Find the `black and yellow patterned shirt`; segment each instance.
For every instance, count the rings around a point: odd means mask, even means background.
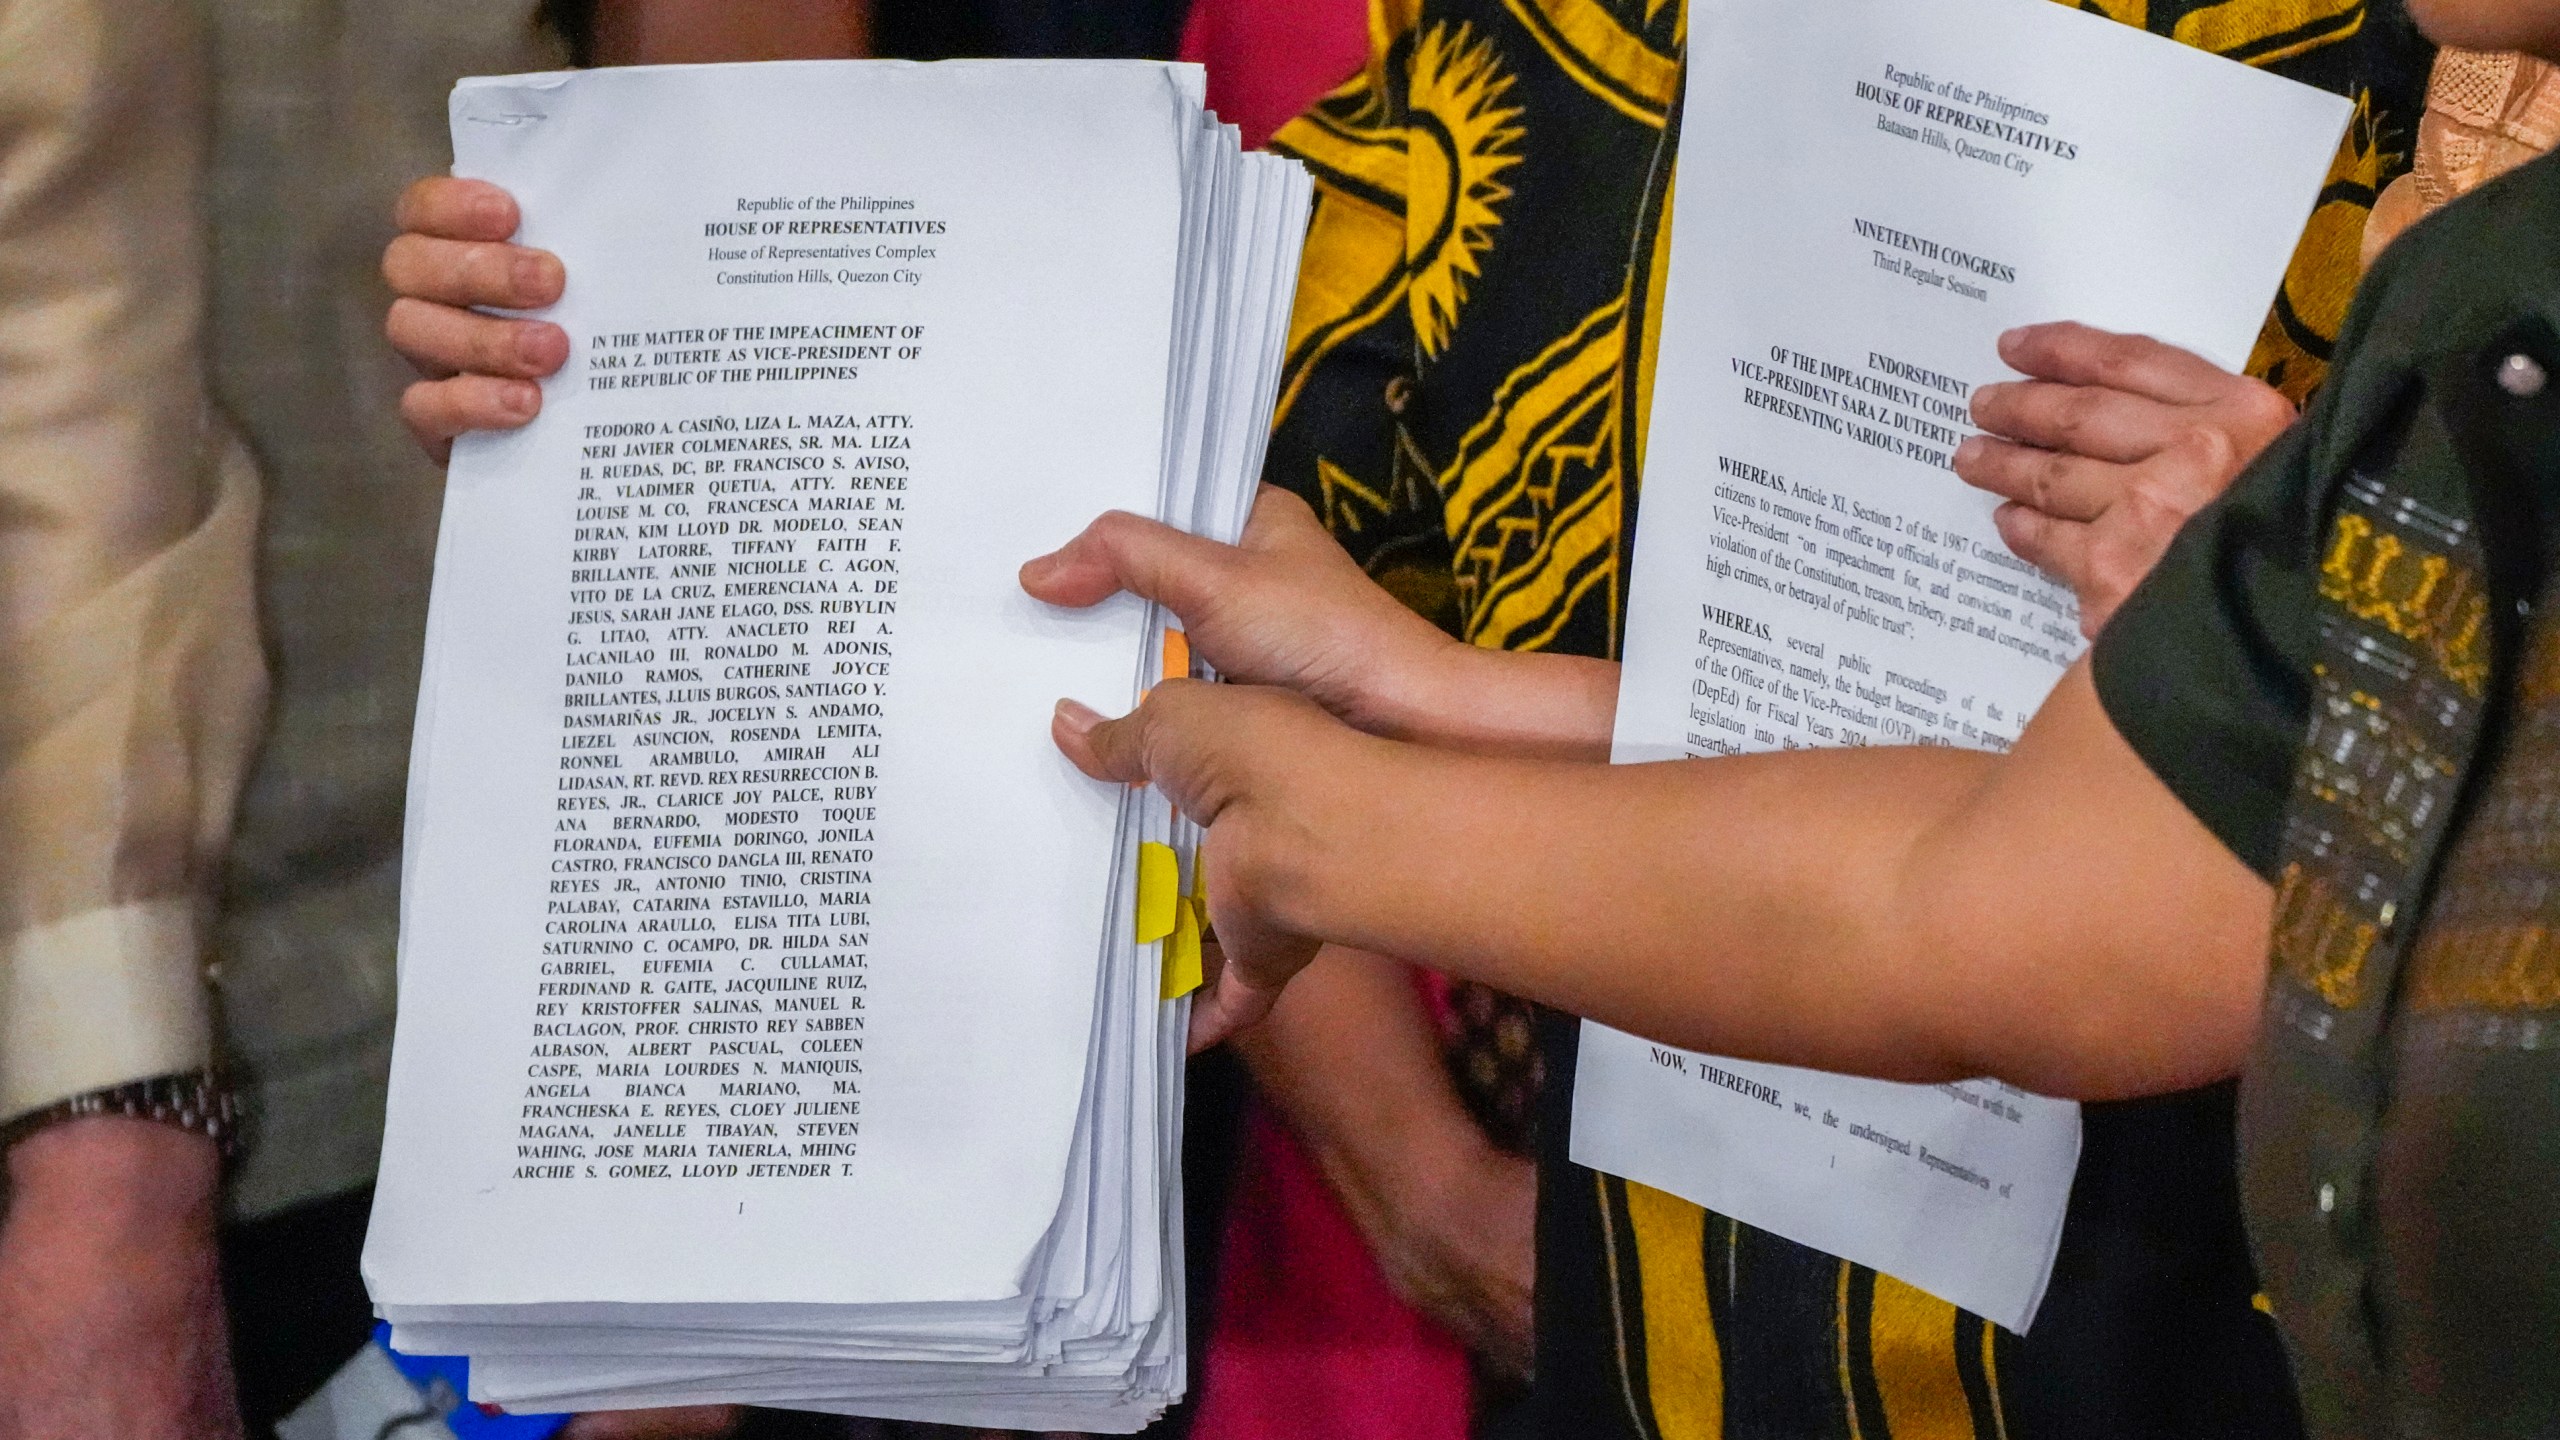
[[[1371,63],[1275,141],[1317,175],[1318,199],[1267,476],[1305,496],[1370,574],[1416,609],[1477,645],[1616,654],[1650,394],[1686,33],[1682,0],[1373,0]],[[1893,1281],[1650,1191],[1574,1168],[1563,1158],[1573,1027],[1550,1018],[1537,1056],[1516,1013],[1473,995],[1459,1009],[1486,1041],[1459,1078],[1499,1133],[1544,1059],[1538,1394],[1556,1440],[2282,1435],[2294,1427],[2283,1359],[2255,1295],[2231,1172],[2231,1101],[2227,1090],[2092,1110],[2063,1253],[2034,1335],[2020,1339]],[[2379,187],[2404,169],[2431,53],[2392,0],[2087,0],[2083,7],[2353,97],[2358,108],[2251,368],[2299,399],[2318,387],[2353,291],[2364,221]]]

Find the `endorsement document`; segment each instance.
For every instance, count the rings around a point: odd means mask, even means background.
[[[2248,356],[2350,117],[2344,100],[2047,0],[1699,0],[1692,8],[1684,127],[1716,142],[1687,147],[1679,176],[1615,743],[1620,764],[1809,747],[1905,743],[2007,748],[2082,648],[2072,596],[2008,552],[1991,522],[1996,503],[1951,473],[1974,385],[2008,377],[1995,342],[2010,327],[2058,319],[2153,335],[2237,370]],[[2018,1332],[2042,1300],[2078,1160],[2078,1107],[1999,1084],[1897,1085],[1686,1053],[1586,1024],[1576,1080],[1572,1158],[1902,1279]]]

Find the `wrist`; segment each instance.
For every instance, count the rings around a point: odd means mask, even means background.
[[[1452,712],[1463,703],[1470,681],[1482,677],[1481,657],[1488,653],[1424,624],[1417,624],[1418,634],[1373,662],[1355,713],[1344,717],[1363,732],[1392,740],[1429,744],[1452,727]]]
[[[1614,723],[1618,670],[1614,663],[1579,657],[1493,650],[1438,636],[1442,644],[1399,671],[1400,684],[1381,701],[1385,724],[1362,727],[1391,738],[1483,755],[1597,761],[1607,758]]]
[[[63,1122],[27,1136],[10,1148],[8,1212],[0,1222],[0,1397],[0,1431],[49,1435],[184,1436],[194,1440],[238,1440],[240,1428],[232,1387],[216,1228],[220,1156],[211,1139],[145,1120],[101,1116]]]
[[[153,1122],[120,1116],[95,1116],[50,1126],[18,1140],[7,1152],[8,1191],[5,1224],[10,1236],[41,1235],[45,1244],[100,1254],[210,1242],[218,1220],[221,1153],[212,1139]]]
[[[1225,858],[1234,863],[1239,895],[1281,932],[1325,943],[1347,943],[1342,929],[1360,913],[1375,873],[1350,839],[1373,833],[1408,774],[1395,760],[1412,747],[1366,731],[1302,701],[1291,706],[1285,728],[1263,732],[1246,744],[1248,754],[1286,758],[1284,763],[1248,766],[1253,778],[1241,812],[1252,819]]]

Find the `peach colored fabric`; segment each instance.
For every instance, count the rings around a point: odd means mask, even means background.
[[[2435,62],[2411,172],[2389,186],[2378,202],[2364,241],[2364,261],[2368,266],[2388,243],[2418,220],[2468,191],[2551,150],[2560,140],[2560,69],[2530,56],[2445,49]]]

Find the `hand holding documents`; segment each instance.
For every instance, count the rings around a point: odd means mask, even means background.
[[[2104,20],[2036,0],[1831,0],[1794,5],[1695,0],[1684,129],[1717,142],[1684,146],[1614,749],[1622,763],[1816,746],[1921,743],[2005,749],[2082,647],[2070,594],[2010,555],[1991,523],[1995,503],[1948,473],[1974,384],[2003,376],[1994,341],[2008,327],[2061,318],[2156,336],[2235,370],[2244,364],[2349,115],[2346,101]],[[1908,1281],[2019,1331],[2041,1299],[2070,1191],[2079,1140],[2077,1108],[1998,1085],[1896,1086],[1687,1054],[1586,1025],[1575,1089],[1573,1157]]]
[[[576,346],[533,427],[457,448],[445,509],[413,766],[392,1103],[365,1276],[403,1352],[470,1355],[475,1398],[546,1411],[736,1401],[983,1426],[1133,1432],[1184,1390],[1178,1149],[1186,1005],[1201,950],[1192,832],[1154,792],[1093,785],[1053,750],[1045,721],[1060,694],[1118,710],[1189,659],[1155,611],[1132,599],[1065,616],[1022,596],[1014,569],[1112,507],[1232,540],[1253,497],[1309,198],[1296,166],[1247,154],[1202,108],[1198,72],[1159,64],[809,64],[555,74],[464,82],[452,100],[458,173],[506,186],[573,277],[555,318]]]

